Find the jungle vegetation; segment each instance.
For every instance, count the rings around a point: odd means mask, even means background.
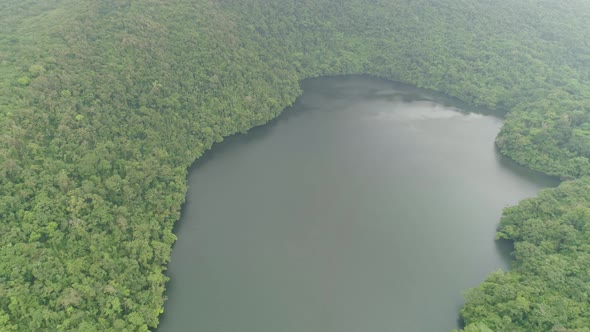
[[[274,119],[300,95],[299,80],[324,75],[369,74],[446,93],[474,105],[507,111],[506,122],[495,142],[502,153],[524,166],[566,180],[562,185],[505,210],[497,237],[515,242],[513,270],[494,273],[478,287],[467,292],[462,315],[468,331],[590,331],[590,179],[590,24],[590,2],[583,0],[349,0],[177,0],[1,0],[0,9],[0,331],[146,331],[157,326],[165,298],[165,271],[175,237],[171,231],[185,197],[187,168],[216,142]]]

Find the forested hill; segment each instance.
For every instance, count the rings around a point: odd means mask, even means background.
[[[300,94],[298,81],[306,77],[359,73],[375,75],[447,93],[470,103],[509,111],[506,122],[496,142],[501,152],[523,165],[568,180],[590,175],[590,2],[583,0],[348,0],[176,0],[2,0],[0,10],[0,331],[145,331],[156,327],[164,304],[165,269],[175,237],[171,231],[185,197],[187,168],[206,150],[226,136],[261,125],[275,117]],[[505,212],[500,237],[516,241],[516,264],[513,272],[493,274],[482,286],[469,292],[463,314],[469,331],[582,331],[590,325],[590,239],[585,230],[590,227],[588,179],[569,182]]]

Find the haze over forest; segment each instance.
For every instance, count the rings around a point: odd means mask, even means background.
[[[325,0],[181,0],[170,2],[155,0],[0,0],[0,273],[0,331],[146,331],[156,329],[165,301],[166,269],[176,237],[172,231],[185,200],[188,168],[206,151],[227,136],[248,131],[277,117],[302,94],[299,82],[306,78],[337,75],[366,74],[440,92],[473,105],[506,112],[505,122],[494,143],[500,152],[522,166],[564,180],[558,188],[548,189],[504,211],[496,238],[514,241],[512,269],[492,273],[481,285],[467,291],[460,315],[467,331],[590,331],[590,24],[590,2],[582,0],[351,0],[347,1]]]

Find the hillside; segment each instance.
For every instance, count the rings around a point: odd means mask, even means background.
[[[360,73],[369,74],[440,91],[475,105],[507,110],[506,122],[496,141],[501,153],[528,167],[570,181],[590,174],[590,26],[590,3],[580,0],[471,1],[453,0],[354,0],[346,2],[332,0],[278,1],[244,0],[195,1],[61,0],[6,0],[0,3],[0,286],[0,331],[144,331],[156,327],[164,303],[165,269],[175,237],[171,231],[185,197],[187,168],[216,142],[274,119],[301,94],[298,82],[307,77]],[[588,206],[587,179],[569,182],[505,212],[500,237],[517,241],[515,270],[493,275],[477,289],[469,292],[463,314],[470,331],[484,330],[484,325],[496,331],[569,330],[590,326],[588,291],[590,280],[582,263],[590,240],[583,235],[590,220],[585,212],[574,214],[553,212]],[[542,261],[557,271],[540,271],[530,266]],[[581,263],[576,271],[565,268],[573,262]]]

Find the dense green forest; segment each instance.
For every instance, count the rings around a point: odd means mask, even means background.
[[[185,197],[187,168],[216,142],[274,119],[300,95],[299,80],[324,75],[369,74],[439,91],[476,105],[505,110],[509,114],[496,142],[500,151],[522,165],[569,181],[505,211],[498,237],[516,242],[514,270],[492,274],[482,285],[466,293],[466,304],[461,313],[468,331],[590,331],[590,180],[583,177],[590,174],[590,2],[582,0],[353,0],[347,1],[325,0],[180,0],[172,2],[157,0],[1,0],[0,5],[0,283],[0,331],[146,331],[156,327],[164,304],[165,271],[175,237],[171,231]]]

